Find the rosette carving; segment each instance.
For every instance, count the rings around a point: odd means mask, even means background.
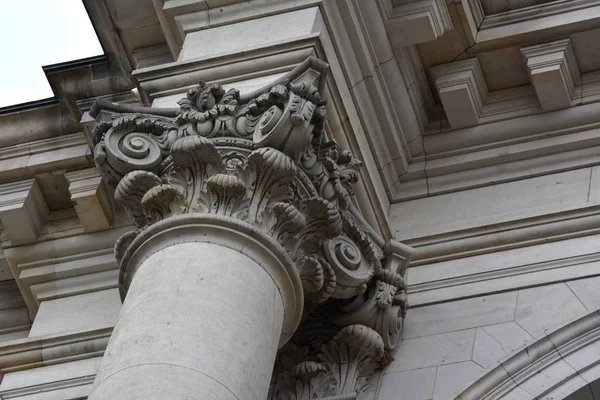
[[[89,111],[99,122],[92,133],[96,164],[116,188],[115,199],[129,214],[137,226],[137,231],[127,233],[118,243],[115,251],[119,262],[136,235],[158,221],[187,213],[215,214],[247,224],[285,250],[294,264],[303,286],[306,320],[314,313],[323,313],[342,330],[322,352],[322,358],[310,360],[295,369],[290,376],[295,379],[293,399],[312,398],[317,395],[350,394],[364,390],[364,379],[381,357],[379,349],[391,349],[398,342],[403,318],[407,308],[404,276],[409,250],[388,245],[362,218],[355,205],[353,186],[358,180],[361,163],[336,143],[327,139],[325,131],[325,101],[322,97],[326,64],[310,58],[284,77],[258,92],[243,97],[237,90],[225,91],[220,85],[203,83],[189,90],[177,109],[156,109],[121,105],[100,101]],[[127,265],[120,265],[123,277]],[[324,387],[323,391],[314,391],[315,386]],[[398,262],[398,254],[407,256]]]
[[[239,98],[239,90],[233,89],[226,92],[219,84],[208,85],[201,81],[198,86],[193,88],[188,91],[186,97],[178,102],[183,112],[177,117],[176,122],[179,126],[179,130],[182,136],[192,136],[197,135],[208,137],[234,135],[238,132],[235,127],[236,123],[234,116],[236,112]],[[246,136],[243,131],[241,136]]]

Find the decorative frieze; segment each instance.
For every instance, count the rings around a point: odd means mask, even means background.
[[[297,379],[309,379],[300,375],[328,369],[327,376],[336,376],[335,385],[325,392],[335,394],[358,393],[365,387],[361,382],[373,371],[365,363],[377,364],[383,356],[383,351],[396,346],[407,307],[404,274],[412,249],[392,241],[387,243],[365,222],[354,203],[353,192],[361,162],[328,138],[325,129],[325,100],[321,95],[327,65],[311,57],[285,76],[263,89],[244,96],[234,89],[226,91],[219,85],[202,83],[188,91],[178,110],[144,108],[98,102],[89,113],[99,121],[92,133],[95,149],[95,161],[106,180],[116,186],[115,201],[129,213],[138,229],[122,236],[114,248],[121,271],[120,282],[122,297],[126,294],[135,271],[129,269],[129,262],[145,231],[160,221],[176,219],[185,214],[218,216],[223,222],[232,221],[231,226],[249,226],[287,253],[302,283],[305,301],[305,319],[321,313],[336,317],[336,329],[341,329],[322,356],[320,365],[307,364],[297,368]],[[338,356],[355,360],[355,367],[335,360]]]

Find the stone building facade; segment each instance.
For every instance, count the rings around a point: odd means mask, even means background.
[[[0,213],[2,249],[0,260],[0,399],[39,400],[111,399],[435,400],[547,399],[594,400],[600,393],[600,3],[589,0],[83,0],[106,55],[44,68],[56,99],[0,109]]]

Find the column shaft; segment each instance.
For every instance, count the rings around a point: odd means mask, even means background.
[[[262,399],[266,398],[284,318],[283,303],[279,290],[270,275],[256,261],[236,250],[212,243],[189,242],[176,244],[160,250],[149,256],[138,269],[129,289],[119,318],[110,341],[91,396],[90,400],[173,399]]]

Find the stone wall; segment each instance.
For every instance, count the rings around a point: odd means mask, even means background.
[[[405,322],[404,340],[395,353],[395,359],[379,380],[374,398],[388,400],[401,399],[428,400],[451,399],[523,348],[568,323],[600,308],[600,279],[598,275],[600,239],[595,226],[587,227],[583,214],[594,213],[599,201],[596,185],[597,171],[592,167],[393,204],[391,215],[398,239],[411,243],[423,243],[423,247],[416,246],[416,265],[408,269],[410,309]],[[468,240],[477,235],[490,235],[497,240],[485,249],[468,249],[463,252],[439,252],[435,262],[419,261],[419,252],[441,237],[451,238],[461,234]],[[554,224],[554,230],[540,239],[534,231],[522,240],[523,232],[531,227],[542,230],[545,224]],[[524,386],[515,390],[513,398],[525,398],[520,389],[539,394],[540,388]],[[565,234],[564,225],[575,222],[575,229]],[[568,366],[562,366],[566,373],[575,371]]]

